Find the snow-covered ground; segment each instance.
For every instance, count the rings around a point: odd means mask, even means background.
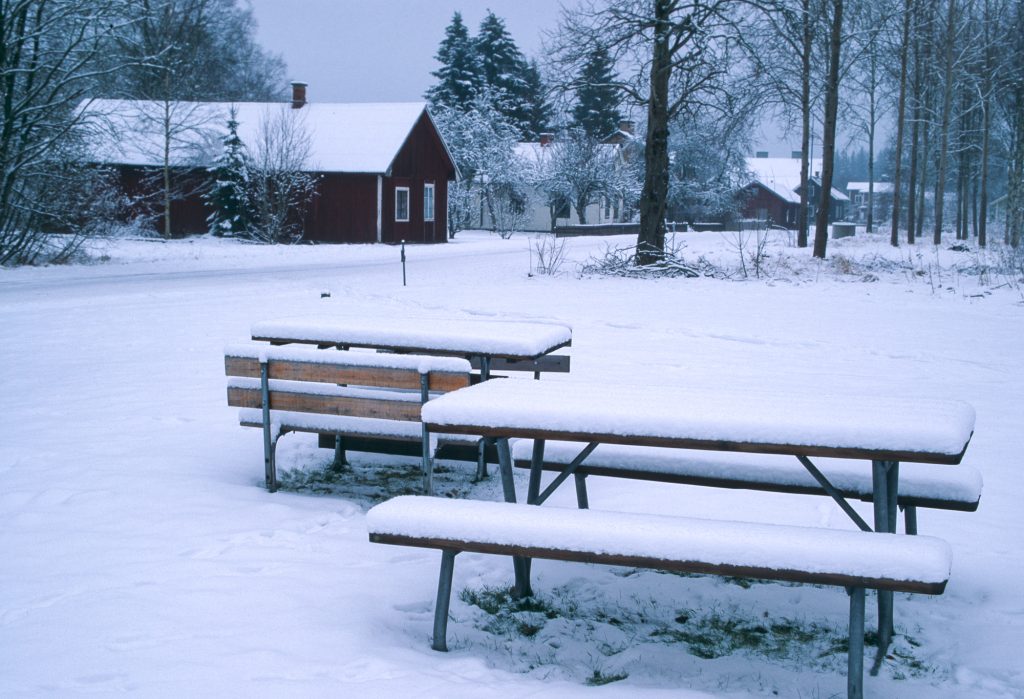
[[[684,695],[825,697],[845,694],[846,597],[841,590],[537,561],[533,569],[538,600],[524,609],[505,599],[512,568],[507,560],[470,553],[457,557],[448,655],[429,649],[438,553],[369,544],[364,513],[373,503],[417,486],[416,462],[368,456],[340,478],[324,470],[331,457],[308,435],[286,435],[279,452],[287,488],[272,495],[263,490],[260,433],[238,426],[236,412],[225,405],[223,347],[247,339],[252,322],[328,313],[381,319],[393,316],[562,320],[573,327],[572,368],[571,378],[770,392],[845,392],[963,399],[977,408],[977,429],[965,459],[984,473],[985,490],[977,513],[920,511],[920,531],[946,539],[953,549],[953,578],[942,597],[897,596],[894,655],[878,677],[865,678],[868,696],[942,697],[1024,696],[1024,533],[1020,401],[1024,391],[1024,310],[1019,275],[976,271],[998,257],[923,246],[891,250],[881,237],[831,241],[828,263],[773,240],[757,271],[745,242],[748,281],[682,278],[649,280],[577,276],[576,266],[624,239],[570,239],[561,275],[536,275],[532,237],[464,233],[448,246],[410,247],[405,288],[397,248],[376,246],[262,247],[211,239],[173,241],[114,240],[91,250],[98,264],[0,271],[0,383],[5,419],[0,458],[0,695],[281,696],[679,696]],[[589,492],[593,508],[847,528],[854,525],[827,499],[593,479]],[[680,236],[686,259],[706,258],[740,277],[736,237],[706,233]],[[439,490],[464,497],[499,499],[497,478],[472,485],[470,464],[451,464],[437,477]],[[572,489],[561,489],[552,504],[572,505]]]

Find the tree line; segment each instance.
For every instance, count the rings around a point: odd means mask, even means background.
[[[638,115],[642,124],[633,201],[639,222],[636,263],[655,263],[665,252],[665,215],[672,205],[713,215],[734,207],[753,128],[767,119],[778,120],[800,138],[801,180],[796,243],[822,258],[826,255],[830,190],[836,182],[835,167],[844,145],[866,151],[868,230],[877,230],[875,182],[886,181],[894,191],[885,212],[892,245],[912,244],[928,235],[937,246],[945,235],[987,246],[991,202],[1001,203],[998,220],[1006,243],[1018,247],[1024,225],[1024,3],[1014,0],[587,0],[563,11],[558,26],[547,37],[541,75],[548,106],[546,124],[527,123],[502,106],[514,90],[484,80],[465,80],[464,67],[471,65],[474,42],[456,14],[438,54],[438,84],[427,93],[449,133],[462,129],[457,119],[500,118],[509,138],[531,139],[541,130],[558,132],[558,140],[575,145],[608,136],[624,109]],[[808,202],[808,179],[819,178],[821,201]],[[484,165],[459,161],[471,184]],[[592,186],[590,191],[629,194],[621,184]],[[486,183],[512,171],[504,166],[476,181]],[[819,148],[821,171],[811,173],[811,152]],[[483,101],[495,107],[489,112],[477,109]],[[492,14],[484,24],[499,26]],[[516,189],[503,181],[501,191]]]

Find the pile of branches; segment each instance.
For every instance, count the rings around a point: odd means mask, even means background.
[[[613,276],[628,278],[665,278],[684,277],[688,278],[707,277],[720,277],[722,273],[702,256],[693,264],[682,259],[681,249],[668,251],[659,259],[652,264],[644,265],[636,264],[636,246],[614,248],[609,246],[601,257],[592,258],[581,266],[580,271],[582,275]]]

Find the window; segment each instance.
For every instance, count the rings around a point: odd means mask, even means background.
[[[435,217],[435,185],[432,183],[426,183],[424,186],[423,211],[423,220],[426,222],[434,221]]]
[[[396,187],[395,192],[395,221],[409,221],[409,187]]]

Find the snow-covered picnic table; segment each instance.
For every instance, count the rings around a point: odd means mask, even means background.
[[[899,461],[951,466],[960,463],[974,430],[975,410],[963,401],[919,400],[872,395],[845,395],[785,394],[722,390],[710,391],[667,385],[517,381],[490,381],[453,392],[425,405],[421,417],[430,430],[477,434],[496,439],[506,502],[516,502],[508,438],[530,438],[534,446],[527,503],[540,505],[564,481],[568,479],[573,474],[600,443],[610,444],[787,455],[794,455],[864,532],[872,529],[808,457],[834,457],[869,461],[871,470],[874,508],[874,532],[896,532]],[[578,456],[568,463],[542,493],[540,489],[546,439],[585,443]],[[892,628],[892,593],[879,593],[879,629]],[[517,587],[529,590],[528,566],[516,565]]]
[[[544,371],[569,371],[568,355],[550,355],[553,351],[571,345],[572,331],[569,326],[554,322],[395,317],[351,318],[321,316],[267,321],[254,324],[251,329],[252,339],[279,344],[297,343],[312,344],[322,347],[367,348],[393,352],[466,357],[485,379],[492,370],[533,371],[536,375]]]

